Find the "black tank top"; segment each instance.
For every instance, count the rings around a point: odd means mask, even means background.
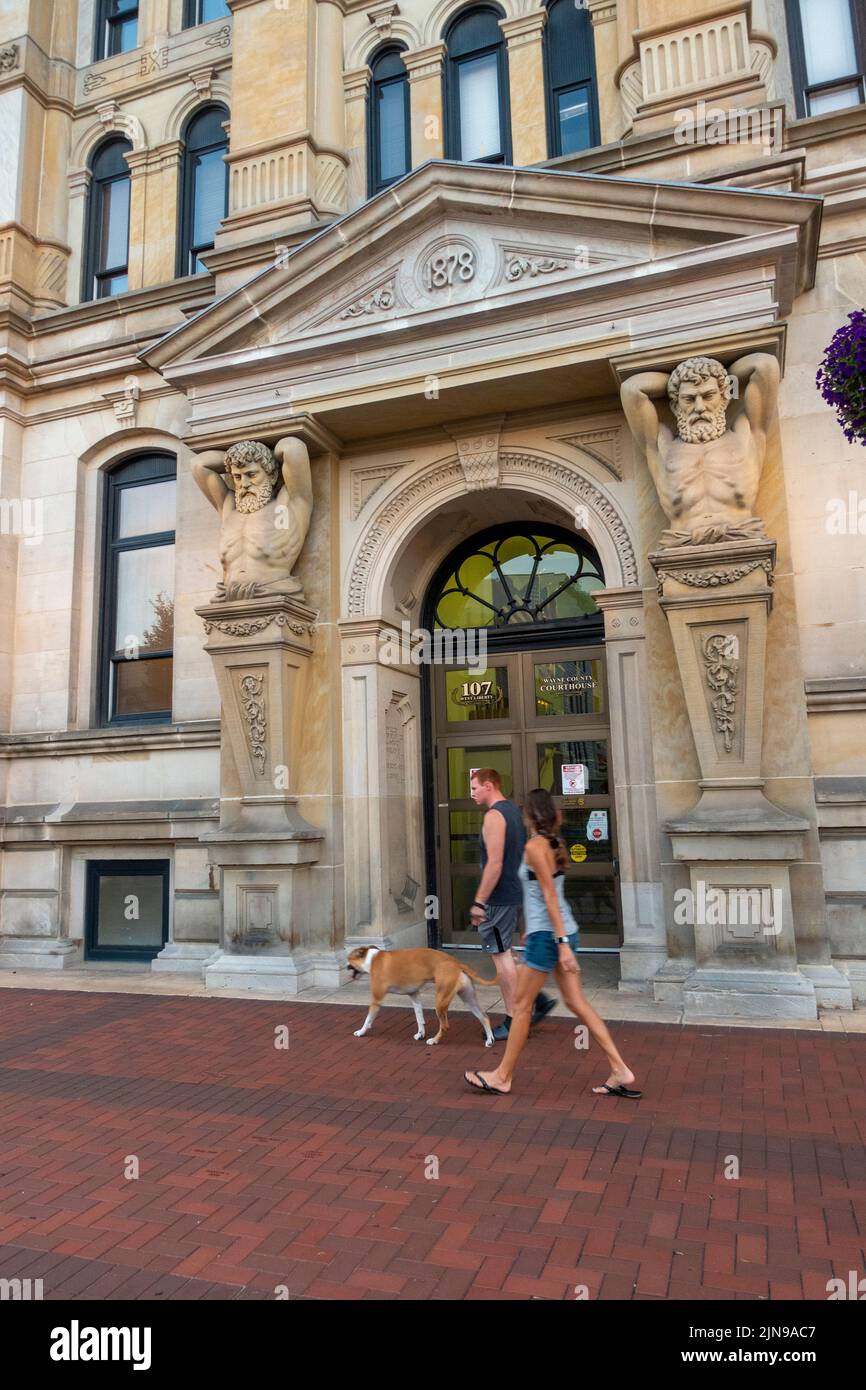
[[[506,826],[502,871],[498,882],[488,900],[491,906],[521,905],[523,896],[521,883],[518,875],[525,845],[525,830],[521,813],[513,802],[503,799],[495,803],[487,812],[498,812],[505,818]],[[481,869],[483,873],[488,857],[482,833],[481,840]]]

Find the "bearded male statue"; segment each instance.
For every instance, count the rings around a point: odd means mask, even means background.
[[[227,451],[210,450],[195,456],[191,468],[197,485],[221,515],[220,556],[224,575],[213,600],[231,600],[273,594],[302,596],[302,583],[291,573],[307,536],[313,504],[309,455],[304,442],[296,437],[281,438],[273,451],[263,443],[247,440],[231,445]]]
[[[662,547],[714,543],[727,540],[766,539],[764,524],[753,513],[766,451],[766,442],[777,401],[780,373],[776,357],[755,352],[731,364],[730,372],[717,360],[701,356],[687,359],[671,373],[645,372],[626,379],[621,389],[622,405],[632,433],[645,450],[648,465],[662,507],[672,526],[661,535]],[[666,392],[677,424],[677,438],[661,420],[653,400]],[[727,428],[726,410],[738,387],[743,396],[744,408],[731,429]]]

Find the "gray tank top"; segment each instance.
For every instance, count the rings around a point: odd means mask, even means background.
[[[519,873],[523,894],[524,935],[540,931],[546,931],[556,934],[557,930],[549,915],[540,884],[523,860],[520,866]],[[564,891],[565,877],[561,870],[554,874],[554,883],[560,910],[567,935],[577,934],[578,928]]]

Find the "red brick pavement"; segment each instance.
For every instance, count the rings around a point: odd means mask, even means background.
[[[646,1093],[640,1102],[595,1099],[588,1090],[605,1075],[600,1053],[575,1051],[569,1023],[549,1019],[529,1041],[511,1097],[472,1096],[463,1086],[462,1070],[489,1063],[473,1019],[456,1015],[446,1045],[433,1049],[411,1041],[410,1012],[386,1009],[369,1039],[352,1037],[362,1012],[346,1007],[272,1002],[3,990],[0,1005],[0,1277],[43,1278],[45,1298],[147,1299],[273,1298],[278,1285],[306,1299],[573,1299],[578,1284],[600,1299],[825,1299],[827,1279],[866,1269],[866,1037],[809,1032],[617,1024],[615,1035]],[[729,1154],[741,1161],[738,1182],[723,1176]],[[289,1050],[273,1045],[281,1024],[289,1027]],[[140,1177],[123,1177],[128,1155],[139,1160]],[[439,1161],[439,1179],[424,1177],[429,1155]]]

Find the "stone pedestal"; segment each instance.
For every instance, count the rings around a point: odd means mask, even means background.
[[[303,925],[309,919],[310,867],[320,858],[324,833],[307,823],[298,810],[297,763],[307,721],[316,716],[306,706],[306,680],[315,614],[295,597],[282,595],[211,604],[197,610],[207,633],[206,649],[213,661],[222,703],[221,799],[219,828],[201,837],[211,861],[222,870],[220,951],[203,967],[207,988],[246,989],[285,995],[313,986],[336,986],[340,979],[340,959],[309,950]]]
[[[764,539],[667,548],[648,557],[658,577],[660,603],[670,627],[701,771],[701,799],[687,815],[666,824],[675,858],[689,867],[690,900],[682,905],[694,927],[694,961],[678,981],[659,980],[663,990],[677,983],[688,1017],[762,1016],[803,1019],[816,1017],[815,987],[798,968],[788,865],[803,857],[808,822],[773,805],[764,795],[761,768],[767,618],[772,606],[775,542]]]

